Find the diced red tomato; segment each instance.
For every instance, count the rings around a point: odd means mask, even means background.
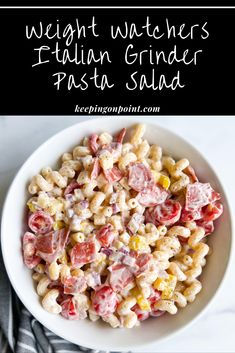
[[[91,262],[95,259],[96,255],[96,250],[94,241],[85,241],[87,242],[78,243],[72,248],[70,256],[72,265],[75,267],[79,266],[79,267],[83,265]]]
[[[76,180],[72,180],[69,185],[65,188],[64,195],[66,196],[67,194],[71,194],[75,191],[74,190],[79,188],[80,186],[77,182]]]
[[[133,279],[134,278],[132,273],[130,271],[126,266],[121,264],[116,264],[118,265],[113,266],[109,277],[109,281],[110,285],[115,292],[118,292],[124,289]]]
[[[103,316],[109,315],[115,312],[118,303],[118,299],[116,294],[110,286],[105,285],[100,288],[94,292],[94,294],[92,298],[92,306],[94,310],[98,315]]]
[[[111,224],[107,224],[100,228],[100,229],[96,235],[97,239],[98,239],[102,246],[107,247],[109,247],[113,241],[115,236],[115,234],[113,230],[113,226]]]
[[[138,162],[139,163],[134,163],[129,166],[129,174],[128,183],[131,188],[138,192],[140,192],[147,188],[147,189],[151,189],[154,184],[153,176],[149,168],[147,167],[142,163]]]
[[[79,309],[76,301],[73,297],[69,297],[71,298],[66,299],[60,303],[62,310],[61,315],[67,319],[70,320],[81,320],[86,318],[87,317],[86,310],[85,310],[81,308]]]
[[[36,249],[35,247],[36,237],[33,233],[27,232],[26,232],[23,237],[22,241],[23,245],[23,257],[25,265],[30,269],[34,268],[34,267],[40,263],[41,259],[40,257],[36,256]]]
[[[202,212],[202,219],[206,222],[213,221],[220,217],[223,212],[223,205],[219,202],[215,202],[215,203],[207,205],[208,206],[203,207]]]
[[[104,175],[108,182],[111,183],[118,181],[122,178],[123,175],[121,171],[115,166],[113,168],[105,170],[103,170]]]
[[[52,217],[50,215],[43,211],[35,211],[37,212],[33,213],[29,216],[28,223],[29,227],[34,233],[39,234],[43,234],[47,233],[52,229],[53,221]]]
[[[153,209],[149,209],[146,211],[145,218],[146,222],[150,222],[156,225],[160,225],[158,224],[169,226],[175,223],[180,219],[181,211],[181,206],[179,202],[169,199],[163,203],[154,207]]]
[[[88,141],[88,146],[92,153],[95,154],[96,154],[97,151],[99,147],[99,144],[97,143],[98,137],[98,135],[94,133],[95,134],[90,135]]]

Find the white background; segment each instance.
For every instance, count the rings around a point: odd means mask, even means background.
[[[186,139],[205,155],[217,173],[226,191],[234,216],[235,204],[235,117],[152,117],[143,119],[147,122],[153,120],[159,124],[172,130]],[[233,253],[232,266],[222,289],[216,299],[203,316],[198,321],[174,338],[156,346],[148,347],[145,352],[235,352],[235,258]],[[0,117],[0,203],[1,207],[8,188],[16,172],[31,153],[43,142],[55,133],[70,125],[86,119],[92,119],[89,117]],[[119,118],[115,115],[114,120]]]

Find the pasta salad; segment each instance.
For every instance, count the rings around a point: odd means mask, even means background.
[[[106,132],[98,135],[94,133],[87,137],[70,152],[63,153],[59,170],[53,170],[49,167],[43,168],[40,174],[34,176],[27,188],[32,197],[27,201],[29,230],[23,235],[22,242],[24,264],[33,271],[32,276],[37,286],[37,291],[44,309],[53,314],[60,314],[65,318],[71,320],[81,320],[87,317],[93,321],[101,319],[115,328],[120,327],[132,328],[150,317],[158,317],[166,313],[176,314],[179,309],[194,301],[202,286],[199,278],[206,263],[206,256],[211,252],[207,242],[207,235],[214,232],[214,222],[223,212],[220,196],[208,183],[201,183],[186,157],[177,161],[163,153],[162,148],[156,144],[150,144],[144,137],[146,127],[141,123],[132,128],[129,140],[125,140],[126,128],[122,129],[117,135],[113,136]]]

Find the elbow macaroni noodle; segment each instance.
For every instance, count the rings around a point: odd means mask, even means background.
[[[122,327],[131,328],[138,325],[150,316],[160,316],[165,313],[173,314],[195,300],[202,287],[200,276],[206,263],[206,258],[211,252],[211,248],[206,244],[207,234],[213,232],[213,222],[222,212],[222,205],[218,205],[219,194],[212,189],[209,183],[204,184],[197,181],[188,159],[175,160],[170,156],[165,156],[161,147],[144,139],[145,125],[139,124],[133,129],[130,140],[123,143],[125,128],[115,137],[106,132],[85,137],[81,145],[76,146],[73,150],[62,155],[60,167],[56,171],[49,167],[43,168],[40,174],[33,176],[28,188],[31,197],[27,203],[29,210],[28,224],[31,231],[26,232],[23,238],[23,248],[24,262],[33,272],[32,277],[36,284],[37,294],[41,297],[43,308],[53,314],[60,314],[67,319],[84,319],[88,316],[91,321],[96,322],[100,318],[114,328]],[[211,213],[213,206],[217,211]]]

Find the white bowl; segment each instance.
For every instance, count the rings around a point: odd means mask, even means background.
[[[185,327],[201,314],[211,301],[220,286],[225,274],[230,256],[232,241],[232,228],[230,212],[227,200],[221,184],[212,168],[201,154],[187,142],[170,131],[154,124],[148,124],[145,137],[152,143],[157,143],[173,156],[177,158],[188,158],[202,181],[207,181],[221,194],[224,207],[224,212],[222,216],[216,223],[216,230],[210,237],[209,244],[213,244],[213,253],[210,257],[201,277],[203,289],[194,302],[178,312],[175,316],[165,315],[159,318],[146,320],[138,327],[131,329],[113,329],[106,325],[99,322],[94,323],[88,320],[78,321],[68,321],[60,316],[47,313],[42,307],[35,291],[30,271],[23,265],[21,250],[21,237],[26,229],[25,214],[25,204],[28,197],[26,187],[32,176],[39,172],[42,167],[49,165],[55,167],[60,156],[66,151],[70,150],[85,136],[95,132],[107,131],[113,133],[124,127],[128,127],[144,119],[113,117],[109,118],[105,117],[76,124],[62,131],[51,138],[42,145],[31,155],[18,172],[8,192],[4,207],[2,218],[2,232],[1,236],[3,257],[10,280],[17,294],[23,303],[32,314],[36,318],[45,326],[58,335],[76,344],[95,349],[120,351],[121,350],[133,350],[150,344],[157,343],[161,340],[168,338]]]

